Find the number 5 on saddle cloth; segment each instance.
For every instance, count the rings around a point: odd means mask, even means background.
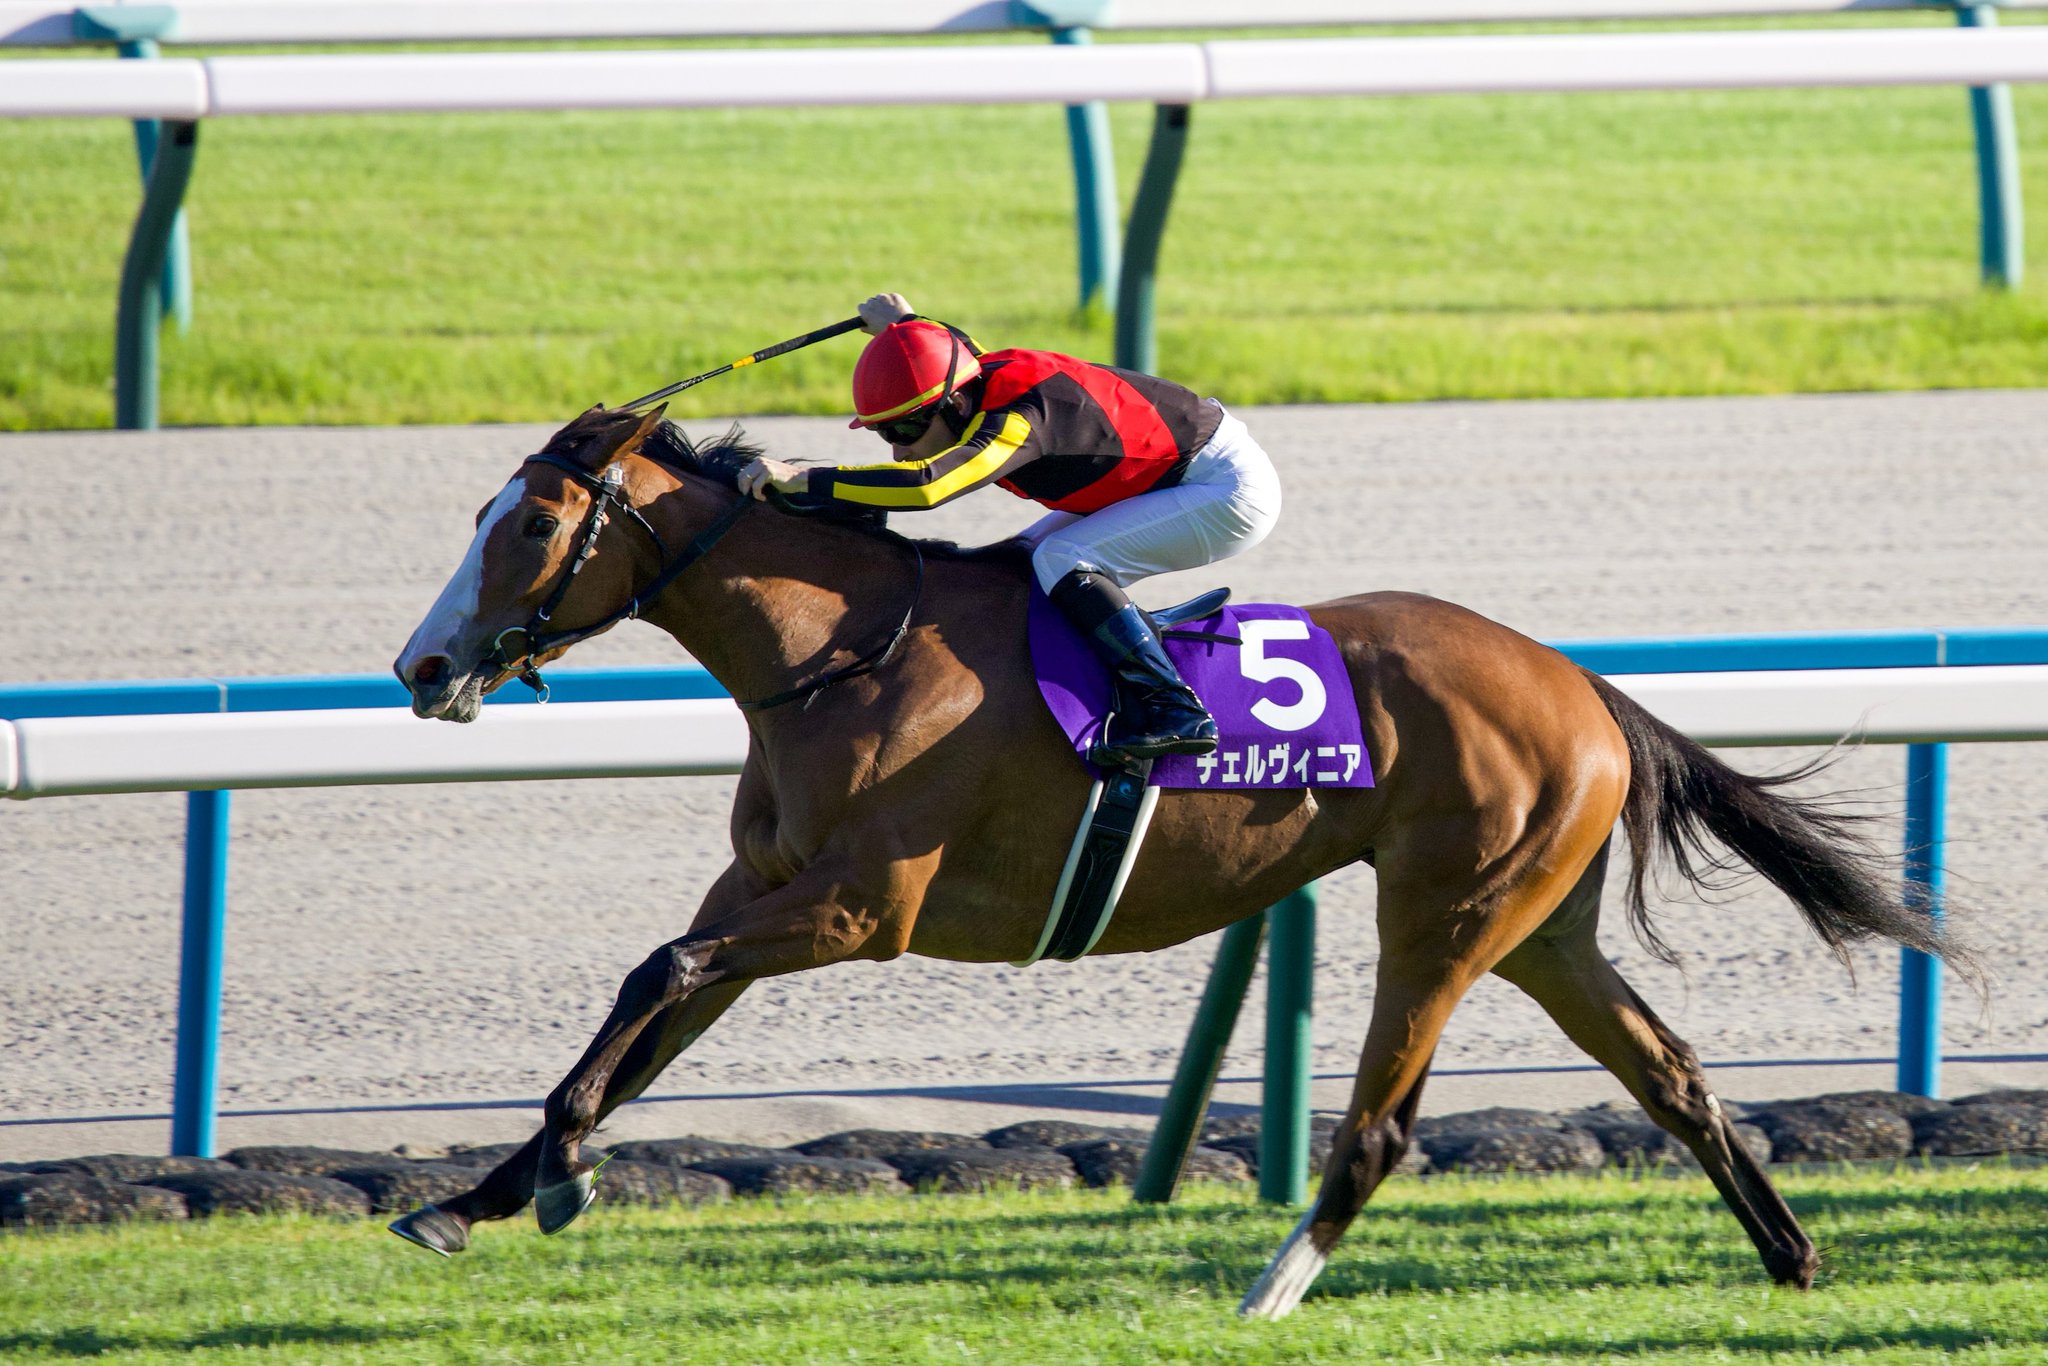
[[[1233,790],[1374,786],[1353,690],[1333,639],[1297,607],[1265,604],[1226,605],[1229,590],[1219,590],[1153,615],[1176,667],[1215,717],[1221,735],[1216,752],[1202,756],[1171,755],[1125,770],[1104,771],[1088,761],[1114,707],[1111,677],[1062,614],[1034,589],[1029,612],[1030,651],[1041,696],[1081,761],[1096,778],[1038,943],[1018,967],[1049,957],[1072,962],[1092,949],[1111,920],[1162,788]]]

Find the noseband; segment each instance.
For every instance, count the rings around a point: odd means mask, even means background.
[[[636,618],[642,607],[712,549],[747,511],[748,499],[740,498],[672,559],[663,540],[640,511],[624,498],[622,471],[614,464],[601,479],[569,460],[545,453],[529,456],[524,463],[541,463],[557,468],[592,494],[591,507],[581,530],[578,546],[569,566],[545,602],[525,625],[508,628],[499,634],[482,662],[512,672],[545,703],[550,694],[535,661],[542,654],[581,642],[624,620]],[[614,507],[644,531],[666,563],[660,572],[620,608],[591,625],[565,632],[546,629],[579,574],[594,554],[597,538],[609,521]],[[523,637],[524,645],[516,654],[507,646],[508,637]]]

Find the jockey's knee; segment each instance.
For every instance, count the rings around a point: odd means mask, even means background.
[[[1042,591],[1050,595],[1054,586],[1074,570],[1085,568],[1104,573],[1101,567],[1090,560],[1084,547],[1056,533],[1042,542],[1033,550],[1031,558],[1034,577]]]

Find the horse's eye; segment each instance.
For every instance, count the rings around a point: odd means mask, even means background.
[[[558,528],[558,521],[554,516],[543,513],[534,514],[526,523],[523,532],[528,539],[545,540],[552,536]]]

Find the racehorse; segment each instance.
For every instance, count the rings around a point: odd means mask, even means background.
[[[731,820],[732,861],[710,887],[689,929],[629,972],[600,1031],[545,1103],[545,1129],[465,1195],[405,1215],[393,1231],[443,1254],[466,1248],[475,1222],[510,1217],[532,1200],[543,1231],[564,1228],[592,1201],[592,1171],[578,1147],[608,1113],[641,1092],[755,980],[853,959],[1019,960],[1036,944],[1091,780],[1038,696],[1027,651],[1027,552],[1013,542],[971,551],[856,523],[792,515],[735,493],[735,473],[759,452],[737,430],[699,448],[663,417],[594,408],[562,428],[481,511],[468,555],[394,665],[420,717],[470,721],[486,692],[537,671],[579,640],[635,615],[669,633],[742,704],[751,738]],[[1811,1286],[1817,1249],[1734,1132],[1692,1052],[1624,982],[1596,944],[1603,877],[1617,820],[1635,857],[1626,908],[1639,937],[1668,958],[1646,910],[1645,872],[1660,849],[1695,887],[1737,858],[1780,888],[1846,966],[1850,943],[1879,937],[1955,958],[1936,921],[1909,903],[1839,810],[1780,790],[1792,778],[1740,774],[1559,653],[1463,608],[1415,594],[1382,591],[1307,609],[1338,644],[1353,686],[1377,786],[1358,789],[1165,792],[1099,954],[1150,952],[1226,927],[1334,870],[1362,861],[1376,869],[1380,960],[1357,1079],[1315,1201],[1243,1302],[1243,1313],[1276,1318],[1295,1307],[1350,1223],[1406,1150],[1439,1033],[1465,990],[1490,971],[1522,989],[1695,1155],[1780,1283]]]

